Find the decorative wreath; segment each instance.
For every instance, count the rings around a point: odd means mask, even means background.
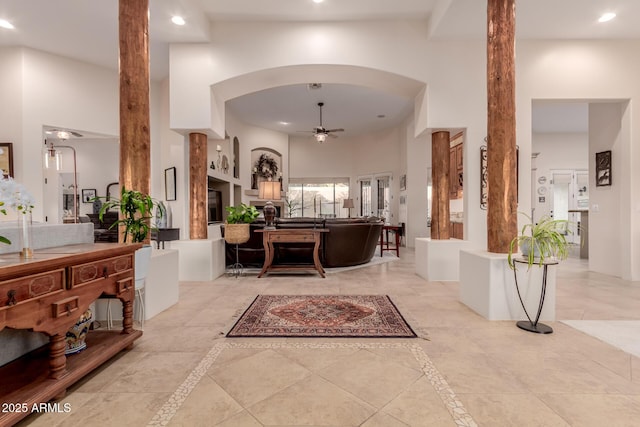
[[[254,165],[254,170],[256,174],[264,178],[272,178],[276,176],[278,172],[278,166],[276,162],[273,158],[266,154],[261,154],[261,155]]]

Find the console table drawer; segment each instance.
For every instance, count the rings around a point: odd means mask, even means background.
[[[70,267],[71,275],[70,288],[77,286],[82,285],[123,273],[132,272],[133,266],[133,255],[125,255],[78,265]]]
[[[309,242],[313,243],[315,240],[313,234],[291,234],[285,233],[283,234],[272,234],[270,237],[270,241],[274,243],[280,242],[293,243],[305,242]]]
[[[26,276],[16,279],[0,282],[0,307],[12,306],[25,301],[65,290],[65,269],[57,269],[48,272]]]

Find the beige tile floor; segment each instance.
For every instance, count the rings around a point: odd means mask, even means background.
[[[63,402],[71,404],[71,412],[42,414],[25,419],[20,425],[47,426],[134,426],[157,425],[182,426],[363,426],[367,427],[480,425],[485,426],[638,426],[640,418],[640,359],[558,321],[548,323],[555,329],[552,335],[537,335],[517,329],[514,322],[486,321],[458,302],[458,283],[426,282],[414,274],[414,252],[406,248],[400,260],[344,272],[328,274],[326,280],[313,275],[279,275],[256,280],[255,275],[238,278],[224,277],[212,282],[181,283],[180,303],[145,323],[145,332],[132,351],[123,353],[71,389]],[[421,338],[415,339],[226,339],[223,335],[258,293],[333,293],[388,294]],[[640,320],[640,284],[586,271],[585,264],[575,259],[560,264],[557,281],[557,317],[561,320]]]

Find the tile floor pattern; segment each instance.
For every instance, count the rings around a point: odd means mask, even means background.
[[[63,402],[71,404],[70,413],[50,413],[28,417],[20,425],[45,426],[144,426],[148,425],[249,427],[254,426],[449,426],[464,425],[495,426],[636,426],[640,417],[640,359],[561,322],[547,322],[555,329],[552,335],[538,335],[519,330],[512,321],[486,321],[459,302],[457,282],[427,282],[414,274],[414,252],[406,249],[398,261],[328,275],[325,280],[315,275],[271,275],[264,279],[223,277],[214,281],[181,283],[180,303],[145,323],[145,333],[131,352],[122,353],[71,389]],[[223,336],[257,294],[319,293],[388,294],[420,338],[412,339],[312,339],[270,338],[227,339]],[[570,260],[560,265],[557,280],[557,315],[559,320],[640,320],[640,284],[586,271],[584,262]]]

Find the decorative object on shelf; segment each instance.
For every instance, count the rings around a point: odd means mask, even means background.
[[[212,160],[209,167],[211,167],[209,168],[213,170],[217,169],[215,167],[214,161]]]
[[[224,174],[228,174],[229,170],[229,163],[228,159],[226,155],[223,155],[222,157],[221,168]]]
[[[529,268],[534,264],[542,266],[545,262],[563,260],[568,257],[568,248],[569,244],[566,239],[565,235],[572,232],[569,229],[569,221],[565,220],[555,220],[548,216],[544,216],[534,223],[532,218],[525,214],[522,214],[529,219],[529,223],[525,224],[522,229],[520,234],[511,241],[508,256],[508,264],[513,270],[515,267],[513,254],[520,248],[522,254]]]
[[[348,198],[343,200],[343,208],[345,208],[349,210],[348,212],[349,212],[348,216],[350,219],[351,215],[351,209],[355,207],[354,204],[354,200],[350,198]]]
[[[86,348],[87,346],[85,339],[89,331],[91,323],[93,320],[93,314],[91,309],[87,309],[74,325],[66,333],[65,339],[66,343],[65,355],[69,355],[78,353]]]
[[[254,166],[254,170],[257,175],[266,179],[273,178],[277,175],[278,171],[278,166],[276,160],[267,154],[262,153],[256,162]]]
[[[32,237],[32,228],[31,213],[34,206],[34,199],[22,184],[19,184],[10,177],[0,179],[0,213],[7,214],[6,208],[12,208],[18,215],[18,220],[20,224],[21,250],[21,256],[27,258],[31,258],[33,254]],[[0,235],[0,243],[10,244],[12,242]]]
[[[251,189],[258,189],[258,180],[257,167],[253,167],[253,172],[251,176],[252,178]]]
[[[611,156],[612,154],[611,149],[607,151],[599,152],[595,154],[596,158],[596,186],[612,186]]]
[[[167,210],[163,202],[159,201],[156,205],[155,214],[156,221],[155,222],[155,227],[161,229],[168,228],[168,217]]]
[[[82,189],[82,199],[83,203],[93,203],[93,202],[97,195],[97,190],[95,189]]]
[[[168,201],[176,201],[176,167],[171,167],[166,169],[165,170],[165,199]]]
[[[2,174],[1,178],[13,177],[13,143],[8,142],[0,143],[0,169],[2,170]]]
[[[102,202],[100,199],[96,198],[92,203],[93,203],[92,206],[93,214],[99,214],[101,208],[103,203]]]
[[[547,187],[542,186],[538,188],[537,191],[539,195],[545,195],[547,191]]]
[[[259,193],[258,198],[268,200],[263,209],[265,220],[265,229],[275,229],[274,220],[277,212],[275,207],[272,202],[272,200],[281,200],[281,194],[280,182],[268,180],[269,181],[263,181],[259,183]]]

